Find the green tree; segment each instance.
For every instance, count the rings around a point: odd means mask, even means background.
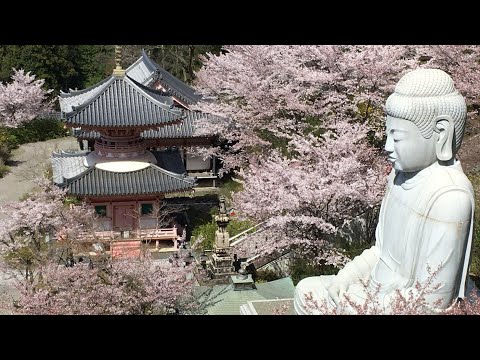
[[[142,49],[145,49],[150,57],[161,66],[168,71],[181,80],[187,83],[191,83],[195,77],[195,73],[202,65],[199,56],[208,52],[212,53],[219,54],[221,50],[221,45],[125,45],[123,48],[123,62],[122,66],[126,67],[133,63],[139,56]]]
[[[79,57],[79,50],[78,46],[62,45],[9,45],[0,47],[0,80],[7,81],[11,74],[12,68],[22,68],[37,75],[37,77],[45,79],[45,87],[54,89],[57,94],[60,89],[66,90],[70,87],[77,87],[81,86],[80,75],[76,67],[76,62]]]
[[[114,51],[112,45],[4,45],[0,47],[0,81],[8,81],[11,75],[12,68],[24,69],[37,75],[37,77],[45,79],[45,87],[54,89],[54,95],[58,94],[60,90],[66,91],[70,88],[76,88],[81,89],[92,85],[101,80],[110,74],[113,68],[114,62]]]

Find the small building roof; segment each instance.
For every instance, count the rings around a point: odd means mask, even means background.
[[[201,96],[197,94],[193,88],[171,74],[151,59],[148,56],[144,50],[142,50],[142,54],[140,58],[135,61],[130,67],[126,69],[126,74],[138,82],[147,86],[157,81],[173,96],[179,100],[188,104],[193,104],[197,102],[201,99]]]
[[[210,288],[212,289],[208,297],[215,303],[207,308],[208,315],[240,315],[240,307],[245,304],[251,301],[293,298],[295,289],[292,279],[288,277],[266,283],[255,283],[256,289],[235,291],[232,284],[228,285],[216,285],[212,287],[204,286],[200,286],[198,290],[203,293]]]
[[[186,171],[178,148],[151,152],[157,161],[157,165],[145,163],[142,169],[121,172],[104,169],[109,163],[100,163],[98,167],[94,166],[87,168],[84,163],[89,152],[83,151],[70,153],[65,151],[53,152],[51,158],[54,183],[62,187],[67,187],[69,194],[79,196],[105,196],[153,194],[188,191],[196,184],[193,178],[184,176]],[[114,161],[110,164],[122,166],[123,161]]]
[[[193,178],[174,173],[161,168],[153,164],[150,164],[146,167],[139,170],[127,172],[115,172],[103,170],[93,166],[70,179],[64,179],[64,183],[59,183],[60,186],[67,188],[69,194],[77,196],[111,196],[134,195],[149,195],[173,192],[188,191],[193,187],[195,182]]]
[[[71,91],[67,93],[61,93],[59,97],[60,104],[66,123],[73,126],[90,127],[154,127],[169,124],[184,118],[182,109],[173,107],[173,100],[161,92],[147,88],[127,76],[119,77],[113,75],[93,87],[80,91]]]
[[[85,158],[88,153],[87,151],[70,153],[70,152],[61,151],[59,152],[53,152],[51,156],[53,179],[54,183],[59,184],[63,183],[64,178],[72,178],[78,175],[86,170],[84,163]]]

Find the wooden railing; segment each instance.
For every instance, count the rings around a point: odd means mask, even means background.
[[[93,233],[89,232],[82,233],[78,236],[80,240],[90,242],[102,242],[114,240],[116,238],[120,238],[121,233],[120,232],[108,231],[97,231]]]
[[[95,145],[95,150],[102,150],[105,152],[126,152],[124,151],[133,152],[140,152],[145,150],[146,146],[144,141],[139,141],[132,144],[125,143],[120,141],[116,143],[112,144],[107,144],[99,140],[96,140]]]
[[[129,233],[128,240],[177,240],[178,238],[177,228],[165,228],[161,229],[148,229],[134,230],[127,232]],[[86,232],[79,235],[79,239],[84,241],[95,242],[101,242],[126,239],[122,237],[122,232],[110,230],[111,231],[97,231],[93,233]]]
[[[144,229],[139,231],[141,240],[142,239],[153,240],[176,240],[178,236],[177,232],[177,228],[166,228],[164,229]]]

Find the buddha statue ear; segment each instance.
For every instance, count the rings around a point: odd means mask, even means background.
[[[453,152],[453,141],[455,128],[454,127],[454,120],[448,115],[439,115],[434,121],[434,131],[438,134],[438,138],[436,144],[436,155],[439,161],[448,161],[452,159],[454,155]]]

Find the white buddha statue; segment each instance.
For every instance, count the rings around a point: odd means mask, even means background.
[[[299,282],[296,288],[294,306],[298,314],[317,314],[318,310],[307,305],[312,302],[323,303],[332,308],[345,303],[344,295],[358,304],[365,303],[368,293],[374,295],[387,314],[398,289],[407,299],[409,293],[415,294],[417,281],[422,284],[431,277],[429,271],[438,271],[432,282],[441,286],[426,296],[427,303],[433,309],[443,309],[448,307],[458,298],[464,298],[470,257],[472,238],[474,195],[471,183],[464,174],[460,162],[454,158],[463,138],[467,110],[464,98],[455,88],[451,77],[443,71],[434,69],[418,69],[405,74],[397,84],[394,92],[386,101],[386,124],[387,140],[385,149],[393,166],[381,206],[375,244],[351,261],[335,276],[321,276],[307,278]],[[342,307],[346,313],[351,313],[352,307]]]

